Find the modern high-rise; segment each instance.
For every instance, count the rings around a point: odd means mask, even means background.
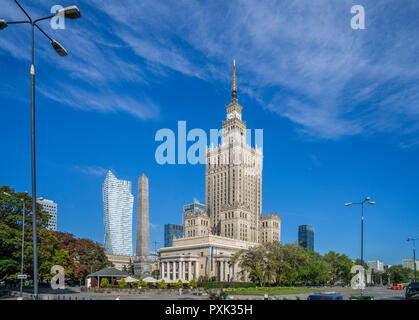
[[[104,222],[104,245],[106,254],[131,256],[133,251],[132,248],[132,230],[133,204],[134,198],[131,192],[132,185],[130,181],[122,180],[117,179],[115,175],[110,170],[108,172],[102,186],[103,192]]]
[[[298,231],[298,241],[299,245],[306,249],[308,251],[314,251],[314,229],[312,226],[308,225],[300,225]]]
[[[175,238],[179,238],[183,237],[184,233],[184,229],[183,225],[171,224],[165,224],[164,227],[164,247],[171,247],[173,243],[173,239]]]
[[[150,250],[149,227],[149,182],[147,177],[143,173],[138,180],[137,218],[136,251],[136,256],[134,264],[134,273],[138,276],[142,278],[146,277],[151,276],[152,267],[150,257]]]
[[[226,108],[226,121],[222,121],[221,145],[212,145],[207,149],[206,160],[206,178],[205,182],[206,200],[206,210],[210,220],[210,229],[212,234],[250,242],[259,242],[259,222],[262,216],[262,167],[263,157],[261,148],[256,145],[254,149],[247,143],[246,134],[246,122],[242,120],[242,106],[238,104],[236,82],[236,68],[233,64],[233,75],[232,98],[230,103]]]
[[[185,224],[185,218],[186,214],[188,214],[192,212],[198,212],[205,213],[205,204],[201,204],[198,199],[194,198],[194,199],[193,203],[187,204],[183,206],[183,224]]]
[[[42,207],[44,211],[48,212],[49,216],[48,224],[47,228],[48,230],[57,231],[57,204],[51,200],[46,199],[42,197],[41,197],[37,199],[37,201]]]

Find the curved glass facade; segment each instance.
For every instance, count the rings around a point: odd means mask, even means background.
[[[111,171],[108,171],[107,175],[103,183],[103,195],[104,217],[104,246],[107,254],[122,255],[126,255],[131,256],[133,251],[132,248],[132,230],[133,204],[134,198],[131,192],[131,182],[117,179]]]

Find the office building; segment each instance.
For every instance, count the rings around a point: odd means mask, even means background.
[[[299,245],[306,249],[308,251],[314,251],[314,229],[312,226],[308,225],[300,225],[298,229],[298,241]]]
[[[221,144],[216,146],[212,145],[208,147],[206,154],[205,185],[206,204],[199,206],[197,201],[184,207],[183,217],[184,223],[184,237],[173,239],[173,246],[158,249],[158,261],[161,278],[170,281],[178,279],[184,280],[211,278],[220,281],[248,281],[248,275],[242,273],[238,263],[231,264],[231,257],[239,251],[248,249],[253,246],[266,241],[280,240],[281,220],[278,214],[269,214],[262,217],[262,164],[263,158],[262,149],[256,145],[253,149],[247,142],[246,122],[242,120],[242,111],[243,107],[238,104],[236,82],[236,68],[233,64],[233,75],[232,98],[230,103],[226,108],[226,120],[222,121],[221,138]]]
[[[131,192],[131,182],[117,179],[115,175],[109,170],[102,186],[103,194],[104,224],[104,241],[105,253],[113,255],[132,256],[132,232],[133,204],[134,198]]]
[[[374,270],[374,272],[378,272],[385,271],[384,262],[379,260],[375,260],[373,261],[368,261],[367,263],[368,267],[370,270]]]
[[[183,225],[171,224],[165,224],[164,227],[164,247],[171,247],[173,243],[173,239],[183,237],[184,233],[184,229]]]
[[[414,267],[413,258],[408,258],[406,259],[402,259],[402,266],[409,269],[414,270]],[[419,270],[419,260],[416,259],[415,261],[416,263],[416,270]]]
[[[205,204],[201,204],[195,197],[193,203],[187,204],[183,206],[183,224],[185,224],[185,218],[186,214],[193,212],[196,212],[205,213]]]
[[[44,211],[48,212],[49,216],[49,218],[47,228],[48,230],[57,231],[57,204],[51,200],[46,199],[42,197],[41,197],[37,199],[37,201],[42,207]]]

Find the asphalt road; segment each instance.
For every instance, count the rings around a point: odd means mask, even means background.
[[[41,294],[41,299],[50,300],[76,300],[80,301],[93,300],[115,300],[118,296],[115,294],[97,294],[73,292],[66,290],[65,293],[50,292]],[[386,287],[368,287],[363,292],[363,296],[373,296],[375,300],[404,300],[405,290],[392,290]],[[127,294],[120,294],[120,300],[207,300],[208,296],[185,295],[165,296],[156,295],[156,296],[133,295]],[[344,300],[349,300],[349,296],[359,296],[361,291],[343,287],[328,287],[324,288],[319,288],[318,293],[330,293],[332,292],[342,294]],[[291,295],[280,295],[268,297],[271,299],[276,300],[306,300],[309,294],[293,294]],[[241,300],[259,300],[263,299],[263,296],[229,296],[228,299]],[[14,300],[17,298],[7,298]],[[25,300],[31,298],[25,297]]]

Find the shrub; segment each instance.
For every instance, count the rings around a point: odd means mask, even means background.
[[[119,288],[124,289],[122,288],[127,288],[129,286],[125,279],[126,278],[122,278],[118,283]]]
[[[183,283],[180,279],[175,283],[174,287],[177,288],[183,288]]]
[[[137,288],[140,287],[142,288],[147,287],[148,283],[143,280],[143,279],[140,278],[134,283]]]
[[[161,280],[158,284],[158,288],[165,289],[167,288],[168,284],[163,280]]]
[[[226,300],[228,293],[223,289],[219,289],[215,290],[209,290],[208,292],[210,301],[211,300]]]
[[[188,284],[189,288],[190,287],[196,288],[198,284],[197,283],[193,278]]]
[[[100,287],[103,288],[107,288],[111,287],[107,278],[102,278],[100,283]]]
[[[252,282],[200,282],[197,284],[199,288],[200,287],[207,289],[214,288],[255,288],[256,284]]]

